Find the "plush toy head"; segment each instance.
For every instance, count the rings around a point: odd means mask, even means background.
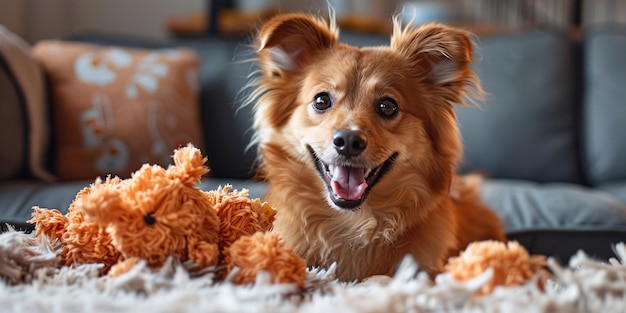
[[[493,269],[493,279],[481,289],[478,294],[482,295],[490,293],[498,285],[502,285],[508,287],[516,286],[526,282],[537,273],[542,273],[546,275],[545,267],[546,263],[545,256],[530,256],[527,250],[517,242],[513,241],[506,243],[488,240],[470,243],[467,247],[459,256],[450,258],[445,268],[446,272],[450,274],[457,280],[464,281],[476,277],[489,268]]]
[[[202,266],[216,265],[218,258],[218,239],[219,221],[214,210],[204,192],[194,187],[202,175],[209,171],[204,164],[206,160],[198,149],[190,145],[174,151],[174,165],[170,166],[167,170],[157,165],[144,165],[127,180],[105,183],[98,181],[92,186],[90,192],[77,200],[77,206],[84,210],[86,221],[94,223],[107,230],[112,239],[113,244],[124,258],[137,258],[146,259],[149,265],[162,265],[168,256],[174,256],[184,261],[190,259]]]

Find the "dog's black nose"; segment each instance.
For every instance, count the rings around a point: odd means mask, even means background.
[[[361,131],[357,131],[351,130],[343,129],[335,132],[333,139],[333,145],[336,151],[340,154],[349,157],[357,156],[365,150],[367,146],[367,141],[365,136]]]

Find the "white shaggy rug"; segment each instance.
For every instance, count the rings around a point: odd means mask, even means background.
[[[306,291],[300,292],[292,285],[269,285],[266,277],[260,274],[255,285],[240,286],[225,282],[214,282],[211,271],[196,271],[187,264],[181,264],[171,260],[159,270],[151,270],[141,263],[125,274],[115,278],[98,277],[99,265],[85,265],[74,267],[59,266],[59,245],[52,243],[37,244],[33,235],[12,231],[0,234],[0,312],[285,312],[547,312],[626,312],[626,245],[622,243],[615,246],[616,258],[607,263],[594,261],[581,252],[574,256],[566,267],[549,258],[548,265],[554,275],[541,291],[534,282],[514,288],[496,288],[493,293],[480,297],[474,295],[491,277],[489,270],[471,281],[458,282],[443,273],[432,283],[411,259],[405,259],[394,277],[357,283],[339,282],[333,278],[333,269],[309,269]]]

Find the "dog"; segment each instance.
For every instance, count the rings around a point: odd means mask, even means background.
[[[264,199],[278,210],[274,230],[311,266],[328,267],[336,262],[336,276],[343,280],[361,280],[374,275],[392,275],[399,262],[407,255],[413,256],[421,270],[433,275],[441,271],[447,258],[457,253],[472,241],[488,239],[505,240],[502,223],[497,216],[479,201],[476,178],[455,176],[455,171],[462,154],[462,144],[452,104],[466,105],[468,97],[481,95],[482,91],[478,78],[471,68],[473,43],[471,35],[466,31],[439,24],[429,24],[418,27],[403,26],[399,20],[395,19],[389,46],[359,48],[338,42],[338,29],[334,22],[306,14],[291,13],[275,16],[260,27],[255,43],[258,74],[251,82],[252,90],[249,101],[254,103],[254,142],[260,151],[259,174],[269,185]]]

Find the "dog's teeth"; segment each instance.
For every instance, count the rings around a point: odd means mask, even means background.
[[[327,170],[328,168],[328,173],[332,178],[332,174],[334,171],[335,166],[331,164],[329,166],[328,164]]]
[[[364,170],[364,177],[368,177],[370,174],[372,170],[369,168],[365,169]]]

